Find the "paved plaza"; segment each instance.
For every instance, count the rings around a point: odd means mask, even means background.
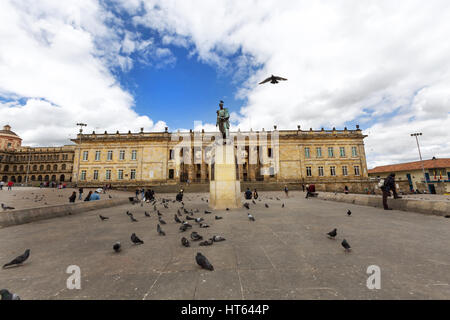
[[[157,215],[149,203],[143,206],[130,204],[0,229],[0,261],[2,265],[29,248],[32,255],[22,266],[8,269],[0,269],[0,286],[18,294],[23,299],[450,299],[450,219],[403,211],[386,211],[376,208],[315,199],[305,199],[304,192],[291,192],[287,200],[283,192],[260,192],[261,201],[250,203],[250,209],[222,210],[206,214],[208,193],[185,194],[185,209],[200,209],[193,217],[203,217],[211,227],[204,229],[192,221],[193,229],[182,233],[173,216],[182,205],[170,202],[168,210],[158,202],[157,206],[167,224],[162,226],[167,236],[159,236],[156,230]],[[204,248],[192,241],[189,248],[182,247],[180,240],[182,236],[189,238],[191,231],[196,231],[206,239],[215,235],[225,236],[226,240]],[[65,271],[72,264],[81,268],[81,289],[67,290],[66,281],[69,276]],[[381,289],[369,290],[366,285],[367,267],[377,265],[381,270]],[[201,270],[195,261],[196,252],[202,252],[214,266],[214,271]],[[129,239],[133,232],[144,241],[144,245],[133,245]],[[340,243],[344,237],[352,247],[352,251],[346,254]],[[112,246],[117,240],[122,243],[122,252],[114,254]],[[337,227],[337,240],[328,239],[325,234]],[[166,198],[175,199],[175,194],[157,194],[157,199]],[[139,222],[134,222],[125,214],[128,209]],[[253,214],[256,222],[248,221],[247,210]],[[98,214],[109,217],[107,221],[100,221]],[[144,217],[144,211],[150,212],[151,217]],[[214,220],[215,215],[222,216],[222,220]],[[352,214],[349,218],[346,213],[349,208]]]

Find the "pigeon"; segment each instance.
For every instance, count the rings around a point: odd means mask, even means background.
[[[206,240],[204,241],[199,243],[200,246],[208,246],[213,244],[213,240]]]
[[[165,233],[161,228],[159,224],[157,224],[157,231],[159,235],[165,236],[166,234]]]
[[[196,241],[201,240],[204,238],[196,232],[194,232],[196,231],[192,232],[190,236],[192,240]]]
[[[195,220],[194,218],[195,222],[199,223],[205,220],[202,218],[195,218]]]
[[[346,240],[347,239],[344,239],[341,244],[345,249],[346,253],[347,252],[351,250],[351,248],[349,244]]]
[[[99,216],[102,221],[110,219],[108,218],[110,217],[105,217],[101,215],[99,215]]]
[[[158,216],[162,216],[163,214],[159,212],[161,211],[157,210],[157,212]]]
[[[285,78],[281,78],[283,77],[271,75],[271,77],[269,77],[258,84],[263,84],[269,82],[269,80],[271,84],[276,84],[280,81],[284,81],[288,80]]]
[[[112,196],[110,195],[108,195],[110,200],[111,198],[112,200]]]
[[[126,213],[128,216],[132,216],[132,212],[131,214],[128,210]]]
[[[14,207],[6,206],[6,205],[2,203],[1,206],[3,210],[9,210],[7,209],[11,210],[14,210],[15,208]]]
[[[175,213],[174,215],[174,219],[176,223],[181,223],[181,221]]]
[[[200,228],[206,228],[210,227],[208,224],[204,223],[200,223]]]
[[[285,206],[284,202],[282,205],[282,208],[286,207]]]
[[[188,225],[184,224],[182,224],[179,229],[181,232],[187,231],[186,230],[190,227]]]
[[[349,216],[352,214],[350,210],[348,210],[347,213],[348,217]]]
[[[189,214],[189,211],[187,209],[183,208],[185,214]]]
[[[137,237],[135,233],[134,232],[131,236],[131,241],[135,244],[143,244],[144,242]]]
[[[243,205],[246,209],[250,209],[249,203],[245,202],[247,203],[243,203],[245,204]]]
[[[19,296],[15,294],[10,292],[6,289],[1,289],[0,292],[0,300],[21,300]]]
[[[166,224],[166,222],[164,220],[163,221],[161,217],[158,217],[159,222],[162,224]]]
[[[29,257],[30,253],[30,249],[26,249],[26,251],[21,255],[17,257],[10,262],[4,265],[3,268],[5,268],[9,266],[15,265],[19,265],[26,261]]]
[[[249,212],[248,217],[250,221],[255,221],[255,219]]]
[[[265,207],[268,208],[269,208],[269,206],[266,202]]]
[[[229,211],[231,209],[227,208],[226,207],[226,211]]]
[[[450,215],[445,215],[445,218],[450,218]]]
[[[145,210],[144,214],[146,217],[150,217],[150,213],[149,215]]]
[[[218,220],[222,219],[222,217],[220,216],[215,216],[215,219]]]
[[[214,237],[210,239],[213,240],[215,242],[219,242],[227,240],[225,238],[221,236],[215,236],[217,235],[213,236]]]
[[[253,199],[252,202],[253,204],[257,204],[256,203]]]
[[[183,237],[181,238],[181,242],[184,247],[190,247],[190,244],[187,238]]]
[[[280,198],[276,197],[277,200],[280,200]]]
[[[195,220],[195,218],[193,218],[187,215],[186,218],[186,220]]]
[[[330,239],[335,239],[335,238],[337,234],[337,230],[336,228],[334,229],[328,233],[327,234]]]
[[[120,252],[121,250],[121,246],[120,242],[116,242],[113,246],[114,251],[116,252]]]
[[[206,210],[203,212],[206,214],[210,214],[213,212]]]
[[[206,269],[212,271],[215,269],[213,267],[206,257],[199,252],[198,252],[196,256],[196,261],[198,265],[204,269]]]
[[[178,216],[180,216],[181,218],[182,215],[179,209],[177,211]]]
[[[130,218],[132,222],[138,222],[138,220],[133,217],[135,216],[131,215]]]

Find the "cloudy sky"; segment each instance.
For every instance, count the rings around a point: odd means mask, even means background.
[[[215,130],[215,112],[219,100],[223,100],[232,113],[232,128],[272,129],[275,123],[279,129],[310,128],[354,128],[358,123],[368,137],[365,141],[369,167],[418,159],[416,142],[409,133],[423,132],[420,142],[424,158],[450,156],[450,0],[399,0],[395,1],[371,0],[310,1],[292,0],[221,0],[210,1],[198,0],[1,0],[0,8],[0,124],[9,123],[22,138],[25,145],[67,145],[77,132],[76,122],[88,123],[87,132],[137,131],[142,127],[149,131],[194,129],[194,121],[202,121],[205,130]],[[257,85],[270,74],[280,75],[290,79],[277,85]]]

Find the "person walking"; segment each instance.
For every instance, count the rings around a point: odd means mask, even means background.
[[[79,200],[82,200],[83,190],[83,189],[81,186],[79,189]]]
[[[4,182],[5,181],[0,181],[0,190],[3,190]]]
[[[392,208],[389,208],[387,202],[387,198],[392,195],[390,191],[392,190],[393,195],[394,199],[403,198],[399,196],[398,196],[396,191],[395,184],[395,173],[391,173],[386,179],[381,189],[383,193],[382,196],[382,201],[384,210],[392,210]]]
[[[349,193],[349,190],[347,185],[345,185],[344,189],[344,193],[347,194]]]
[[[13,181],[9,181],[7,185],[8,186],[8,190],[12,190],[12,186],[14,185]]]
[[[306,185],[302,184],[302,191],[305,192],[305,186]]]
[[[69,197],[69,202],[71,203],[75,202],[76,198],[76,191],[73,191],[72,195]]]
[[[285,193],[287,198],[289,197],[288,192],[289,192],[288,189],[287,185],[285,185],[284,190]]]

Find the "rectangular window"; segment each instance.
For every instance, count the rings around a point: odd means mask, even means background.
[[[169,169],[169,179],[174,179],[174,169]]]
[[[125,158],[125,150],[120,150],[119,159],[120,160],[124,160]]]
[[[310,177],[312,176],[311,171],[311,167],[306,167],[306,174],[309,178]]]
[[[343,176],[347,176],[348,174],[347,166],[342,166],[342,172]]]
[[[98,180],[98,170],[94,170],[93,178],[94,180]]]
[[[174,158],[174,151],[175,150],[171,149],[169,151],[169,160],[173,160]]]
[[[123,170],[118,170],[118,180],[122,180],[123,178]]]
[[[132,150],[131,159],[132,160],[136,160],[137,158],[137,150]]]
[[[100,157],[101,151],[96,151],[95,156],[95,161],[100,161]]]
[[[354,146],[352,148],[352,157],[357,157],[357,148],[358,147]]]
[[[113,157],[113,151],[111,150],[110,149],[107,153],[107,160],[111,161]]]
[[[268,148],[268,157],[271,158],[272,156],[272,148]]]
[[[340,147],[340,157],[345,157],[345,147]]]
[[[319,176],[324,176],[324,172],[323,167],[319,166],[318,168],[318,172]]]
[[[317,147],[316,150],[316,155],[318,158],[322,157],[321,147]]]
[[[87,161],[88,159],[88,151],[84,151],[83,154],[83,161]]]
[[[359,166],[354,166],[354,170],[355,176],[359,176],[360,175],[360,171]]]
[[[328,147],[328,157],[334,157],[334,152],[333,147]]]
[[[111,170],[106,170],[105,180],[106,179],[107,180],[111,180]]]
[[[331,166],[330,169],[330,175],[332,176],[336,176],[336,173],[335,166]]]
[[[310,158],[310,148],[309,147],[305,147],[305,158]]]
[[[82,181],[86,180],[86,170],[82,170],[81,173],[81,180],[84,180]]]
[[[136,179],[136,170],[135,169],[131,169],[130,175],[130,179]]]

